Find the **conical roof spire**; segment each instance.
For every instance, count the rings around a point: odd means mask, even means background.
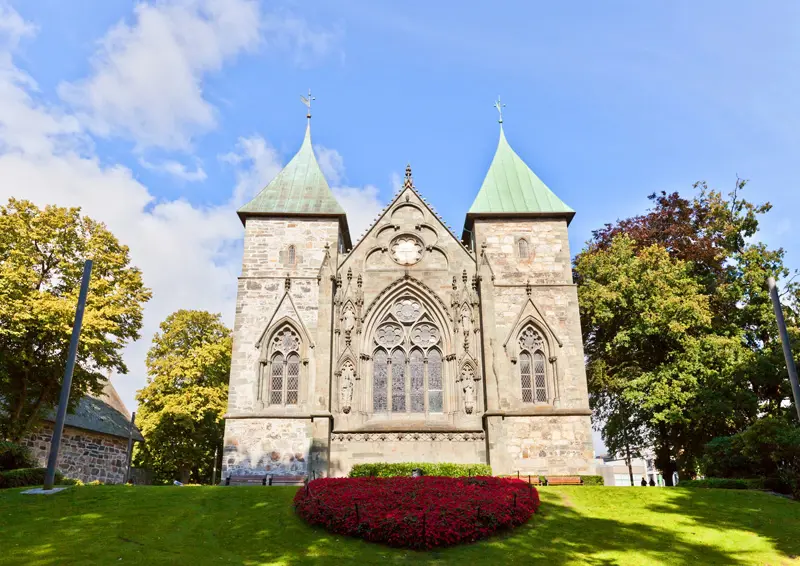
[[[474,201],[468,212],[464,231],[471,229],[472,221],[475,217],[488,216],[562,216],[570,222],[575,212],[556,196],[512,149],[507,140],[501,122],[498,146],[486,176]]]
[[[277,176],[249,202],[238,210],[238,214],[243,223],[248,216],[288,216],[339,217],[345,239],[345,247],[350,248],[350,239],[345,212],[335,198],[321,170],[312,148],[309,120],[301,147],[297,153]]]

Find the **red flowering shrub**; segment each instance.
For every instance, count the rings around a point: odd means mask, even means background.
[[[306,488],[299,489],[294,499],[295,511],[310,524],[322,526],[334,533],[359,537],[372,542],[381,542],[391,546],[418,549],[427,549],[474,541],[487,537],[500,530],[515,527],[526,522],[537,509],[540,502],[537,490],[525,482],[517,479],[490,477],[464,477],[458,478],[423,476],[424,477],[358,478],[324,478],[311,481]]]

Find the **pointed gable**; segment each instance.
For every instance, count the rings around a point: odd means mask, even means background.
[[[477,217],[518,216],[562,216],[570,222],[575,212],[555,195],[514,151],[508,143],[501,124],[499,143],[489,169],[477,195],[467,214],[465,232],[471,228],[472,220]]]
[[[345,211],[335,198],[322,172],[312,148],[309,121],[302,145],[297,153],[274,179],[249,202],[236,211],[243,223],[248,216],[288,216],[339,217],[347,248],[351,244]]]

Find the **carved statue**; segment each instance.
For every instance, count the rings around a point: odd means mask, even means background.
[[[465,305],[462,309],[461,314],[461,323],[465,336],[468,335],[471,329],[472,317],[470,310]]]
[[[355,314],[351,305],[348,305],[346,308],[342,318],[342,325],[343,329],[347,332],[351,331],[355,326],[356,320]]]
[[[475,376],[474,371],[470,366],[466,365],[462,369],[461,376],[462,388],[464,395],[464,406],[466,414],[472,414],[474,410],[476,398],[475,393]]]
[[[348,361],[343,365],[340,376],[340,385],[341,383],[340,395],[341,409],[343,413],[348,414],[351,409],[355,383],[355,372],[352,364]]]

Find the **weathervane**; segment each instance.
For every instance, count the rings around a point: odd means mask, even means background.
[[[506,105],[501,103],[499,95],[498,98],[496,102],[494,103],[494,107],[498,110],[499,116],[499,123],[502,124],[503,122],[502,114],[502,110]]]
[[[307,106],[307,119],[311,119],[311,102],[315,100],[311,93],[311,89],[309,87],[308,96],[309,97],[301,96],[301,100],[303,104]]]

